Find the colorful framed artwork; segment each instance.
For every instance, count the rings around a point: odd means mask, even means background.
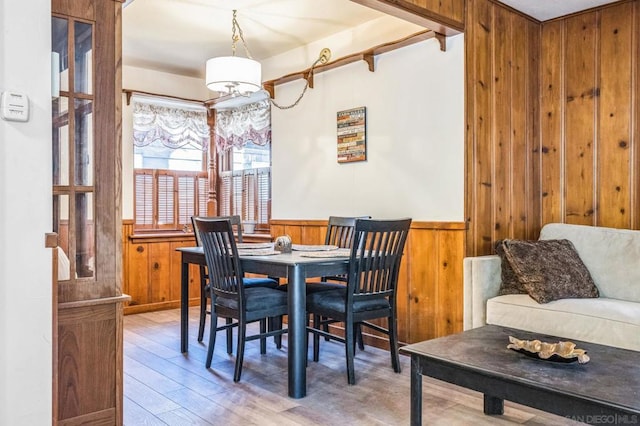
[[[346,163],[366,160],[366,107],[359,107],[351,109],[337,112],[337,159],[338,163]]]

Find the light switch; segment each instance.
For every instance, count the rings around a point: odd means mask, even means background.
[[[10,121],[17,121],[24,122],[28,121],[29,113],[29,98],[24,94],[12,92],[3,92],[0,99],[0,117],[5,120]]]

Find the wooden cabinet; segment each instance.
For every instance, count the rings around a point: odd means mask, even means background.
[[[133,225],[129,222],[123,226],[124,280],[124,292],[132,298],[124,309],[125,314],[142,312],[179,307],[180,297],[181,257],[176,248],[196,245],[192,233],[176,234],[151,234],[137,235],[133,234]],[[199,269],[192,265],[190,271],[190,305],[199,305]]]

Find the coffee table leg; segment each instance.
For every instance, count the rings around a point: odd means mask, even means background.
[[[499,398],[494,397],[486,394],[484,394],[484,414],[491,415],[500,415],[504,414],[504,400]]]
[[[417,355],[411,355],[411,410],[410,416],[411,415],[410,421],[412,426],[421,426],[422,422],[422,377],[419,358]]]

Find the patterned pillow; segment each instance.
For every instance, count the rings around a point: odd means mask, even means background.
[[[520,294],[527,294],[527,292],[523,285],[519,282],[505,254],[505,240],[496,241],[495,250],[496,254],[501,258],[501,285],[499,291],[499,295]]]
[[[547,303],[555,300],[567,298],[594,298],[599,297],[599,293],[588,270],[580,258],[570,240],[544,240],[534,241],[504,240],[503,245],[504,253],[518,280],[529,296],[539,303]]]

